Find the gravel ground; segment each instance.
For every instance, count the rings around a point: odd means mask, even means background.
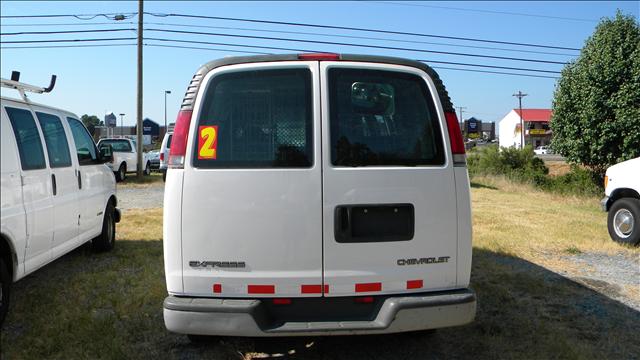
[[[122,186],[118,186],[116,195],[118,199],[118,208],[124,210],[138,208],[158,208],[163,206],[164,183],[154,183],[146,186],[134,186],[130,187]]]
[[[577,273],[573,272],[570,274],[563,272],[561,274],[569,277],[576,281],[580,282],[593,289],[619,301],[639,311],[640,311],[640,298],[631,296],[625,296],[625,289],[631,289],[640,290],[640,256],[631,257],[623,254],[612,255],[595,253],[584,253],[565,257],[564,258],[580,265]]]

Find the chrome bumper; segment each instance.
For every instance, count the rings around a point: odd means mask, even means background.
[[[200,335],[249,336],[299,336],[322,335],[371,334],[394,333],[464,325],[474,320],[476,309],[476,295],[471,289],[444,292],[391,296],[385,298],[373,320],[355,321],[344,321],[329,319],[321,321],[311,321],[279,322],[267,313],[262,299],[235,299],[191,298],[168,296],[163,303],[165,327],[170,331],[178,333]]]

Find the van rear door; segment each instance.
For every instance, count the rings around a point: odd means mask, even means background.
[[[182,203],[182,259],[184,294],[194,296],[248,297],[320,296],[322,287],[322,240],[320,130],[313,122],[320,118],[318,97],[319,87],[317,62],[294,61],[224,66],[211,71],[203,79],[194,108],[189,136],[190,142],[184,168]]]
[[[323,246],[324,285],[328,288],[325,296],[367,295],[413,292],[451,288],[456,282],[457,221],[455,183],[444,114],[433,82],[424,71],[407,66],[354,62],[320,62],[322,97],[323,157]]]

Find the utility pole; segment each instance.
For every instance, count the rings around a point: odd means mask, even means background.
[[[519,113],[520,117],[521,133],[521,147],[519,148],[523,149],[524,145],[524,125],[522,111],[522,98],[529,95],[525,94],[520,91],[517,92],[519,93],[511,95],[518,97],[519,103]]]
[[[137,144],[137,178],[142,178],[143,174],[142,138],[143,126],[142,122],[143,110],[143,0],[138,0],[138,21],[137,44],[137,130],[136,134]]]
[[[462,117],[463,109],[466,109],[467,107],[458,106],[457,108],[458,108],[460,116],[459,119],[461,125],[460,127],[463,134],[465,133],[464,125],[464,121]]]
[[[123,118],[125,114],[123,113],[118,114],[120,115],[121,119],[121,132],[120,130],[121,134],[120,135],[122,136],[124,132]]]

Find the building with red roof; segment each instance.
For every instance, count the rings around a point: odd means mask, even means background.
[[[522,109],[522,112],[518,109],[512,109],[499,123],[499,145],[502,147],[520,147],[522,142],[521,123],[521,114],[524,125],[524,145],[533,145],[533,148],[550,144],[552,132],[549,125],[552,117],[552,109]]]

